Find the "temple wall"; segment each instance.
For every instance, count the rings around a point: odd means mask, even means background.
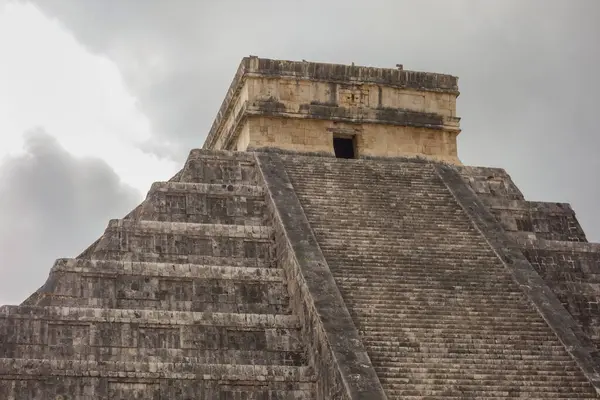
[[[267,147],[302,152],[334,154],[333,136],[354,137],[358,156],[418,156],[460,164],[457,155],[456,137],[460,131],[456,108],[457,92],[432,89],[422,90],[358,82],[354,83],[267,76],[249,74],[239,84],[238,89],[231,97],[229,110],[220,122],[219,132],[215,137],[213,148],[242,151]]]
[[[380,156],[396,157],[401,156],[416,156],[427,157],[454,163],[460,163],[457,156],[456,132],[440,131],[417,127],[374,124],[352,124],[325,120],[305,119],[291,119],[260,116],[262,117],[248,117],[240,130],[235,149],[239,151],[243,151],[249,148],[256,149],[265,147],[304,152],[334,154],[333,145],[333,135],[356,137],[356,147],[359,157]]]
[[[456,94],[433,91],[419,91],[415,90],[360,83],[354,84],[293,79],[276,79],[269,77],[250,77],[245,84],[249,100],[269,100],[274,98],[285,104],[287,109],[291,111],[299,111],[303,105],[312,103],[333,104],[344,107],[397,108],[421,112],[434,113],[449,117],[456,117]]]

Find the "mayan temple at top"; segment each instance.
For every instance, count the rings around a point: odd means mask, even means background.
[[[597,399],[600,386],[600,313],[599,309],[600,245],[588,242],[569,204],[527,201],[503,169],[463,166],[457,156],[456,138],[460,131],[455,105],[459,93],[456,76],[402,70],[250,58],[243,59],[202,149],[193,149],[181,170],[170,181],[153,183],[145,200],[123,219],[111,220],[102,236],[76,258],[57,260],[44,284],[19,306],[0,306],[0,400],[215,399],[219,400],[542,399]]]
[[[449,75],[387,69],[303,62],[291,62],[250,57],[243,60],[204,145],[204,149],[245,151],[273,148],[298,152],[320,153],[348,158],[371,156],[397,157],[402,156],[424,156],[432,159],[458,163],[456,137],[460,131],[459,120],[456,116],[457,78]]]

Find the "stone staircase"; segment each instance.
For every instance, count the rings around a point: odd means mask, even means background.
[[[520,247],[524,255],[593,342],[600,350],[600,244],[588,242],[571,206],[565,203],[551,203],[527,201],[511,180],[510,176],[502,169],[488,168],[462,167],[460,171],[463,178],[472,187],[505,230]]]
[[[416,161],[388,160],[347,160],[286,154],[283,158],[287,172],[354,321],[389,399],[596,399],[595,391],[551,329],[538,313],[484,239],[474,226],[430,164]],[[521,192],[499,180],[493,180],[493,189],[517,200]]]
[[[20,306],[0,307],[0,399],[14,400],[169,399],[199,399],[296,400],[313,399],[315,376],[307,361],[297,316],[291,314],[284,273],[275,263],[272,229],[265,214],[265,194],[252,154],[193,150],[185,166],[172,180],[153,185],[145,201],[124,219],[111,221],[103,236],[77,258],[57,260],[45,285]]]

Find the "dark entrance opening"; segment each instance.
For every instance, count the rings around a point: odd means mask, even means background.
[[[345,158],[349,159],[356,158],[355,150],[355,146],[353,138],[333,137],[333,145],[336,158]]]

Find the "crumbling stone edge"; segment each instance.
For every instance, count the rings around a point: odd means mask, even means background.
[[[308,348],[309,365],[313,366],[317,375],[317,399],[374,400],[383,400],[387,398],[337,286],[302,208],[279,155],[275,153],[255,153],[260,172],[264,180],[267,191],[268,211],[273,223],[275,234],[275,244],[278,261],[285,271],[290,299],[294,314],[299,316],[302,326],[302,333]]]
[[[575,361],[598,394],[600,394],[600,355],[594,344],[587,336],[541,277],[529,262],[518,247],[505,232],[485,205],[469,185],[465,183],[457,170],[457,167],[432,163],[436,172],[458,203],[501,261],[510,272],[514,281],[518,284]]]

